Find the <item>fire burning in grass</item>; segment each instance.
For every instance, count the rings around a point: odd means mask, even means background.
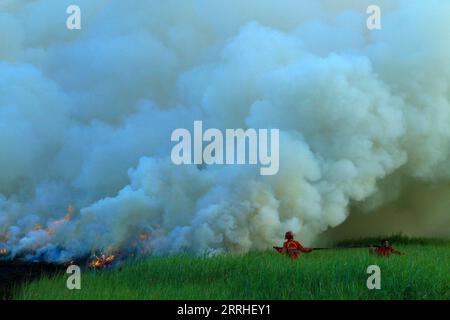
[[[8,256],[10,252],[9,252],[8,248],[4,245],[9,239],[9,237],[8,233],[2,233],[4,234],[0,234],[0,258]]]
[[[0,248],[0,257],[9,255],[9,253],[8,249],[4,248]]]
[[[75,207],[69,205],[64,216],[59,219],[53,219],[46,221],[37,221],[34,223],[29,225],[22,233],[18,233],[14,228],[10,229],[4,224],[0,230],[0,259],[5,260],[22,260],[37,261],[41,259],[40,253],[37,252],[40,247],[46,243],[52,243],[56,236],[63,231],[62,227],[69,222],[70,222],[75,214]],[[25,239],[25,245],[18,250],[13,250],[12,241],[16,241],[18,239]],[[46,261],[51,259],[42,259]],[[12,229],[12,233],[8,232]],[[31,241],[32,238],[36,241]]]
[[[150,239],[150,234],[148,232],[144,232],[139,235],[139,240],[142,241],[146,241]]]
[[[72,205],[69,205],[67,210],[67,214],[61,219],[52,221],[46,230],[48,234],[53,234],[58,226],[62,225],[70,221],[71,220],[73,215],[74,215],[75,209]]]
[[[52,221],[46,225],[45,231],[50,235],[54,233],[57,227],[66,223],[70,221],[73,215],[75,208],[69,205],[67,214],[61,219]],[[31,231],[39,231],[44,230],[44,226],[40,223],[36,223]],[[0,242],[2,238],[0,236]]]
[[[99,269],[109,268],[112,267],[114,260],[115,262],[116,256],[114,255],[105,255],[103,254],[98,256],[94,254],[94,258],[89,262],[89,266],[90,268]]]
[[[136,253],[142,256],[148,255],[149,251],[146,247],[146,243],[151,239],[151,232],[147,231],[143,231],[136,236],[139,241],[134,241],[134,248],[136,249],[129,252],[120,252],[115,248],[111,247],[106,250],[104,250],[110,254],[105,254],[101,252],[100,254],[94,254],[88,263],[88,267],[94,269],[104,269],[111,268],[117,264],[119,260],[119,255],[121,261],[122,261],[128,258],[136,257]]]
[[[161,229],[158,224],[152,228],[144,228],[137,231],[134,235],[134,241],[130,240],[131,245],[127,248],[109,247],[105,248],[99,247],[94,251],[90,257],[86,255],[76,256],[69,256],[64,259],[60,259],[57,263],[66,266],[74,264],[91,269],[107,269],[115,267],[122,264],[125,260],[145,256],[152,253],[151,242],[155,234],[161,233]],[[37,240],[18,251],[11,250],[9,245],[10,237],[6,230],[0,234],[0,258],[4,260],[15,260],[20,261],[24,260],[43,261],[47,261],[48,257],[42,256],[38,248],[46,243],[52,243],[55,238],[59,237],[64,230],[64,226],[72,221],[75,215],[75,208],[69,204],[66,214],[60,218],[53,219],[45,221],[36,221],[28,226],[28,230],[19,236],[25,238]],[[55,247],[55,252],[59,248]],[[18,237],[13,234],[12,237]]]

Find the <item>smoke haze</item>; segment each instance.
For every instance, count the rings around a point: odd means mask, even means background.
[[[66,29],[66,8],[74,1],[38,0],[0,0],[0,239],[14,257],[19,255],[53,261],[63,261],[99,250],[128,250],[137,246],[162,254],[184,251],[242,252],[267,249],[279,241],[286,230],[293,230],[307,246],[325,235],[335,237],[402,231],[412,235],[450,236],[449,208],[450,184],[450,5],[446,0],[414,1],[382,1],[382,30],[369,31],[366,26],[368,1],[294,1],[256,0],[244,1],[140,1],[76,0],[82,11],[82,31]],[[257,166],[175,166],[170,162],[171,132],[177,128],[192,128],[194,120],[202,120],[205,126],[217,128],[280,128],[280,169],[278,175],[261,177]],[[398,210],[398,203],[415,203],[414,210]],[[143,233],[148,235],[142,242],[138,237]]]

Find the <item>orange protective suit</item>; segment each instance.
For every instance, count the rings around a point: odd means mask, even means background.
[[[313,249],[303,247],[299,242],[293,239],[288,239],[288,240],[284,242],[283,247],[274,247],[274,249],[281,253],[286,254],[292,259],[296,259],[300,256],[300,252],[308,253],[313,251]]]
[[[375,251],[377,255],[382,256],[387,256],[387,257],[391,255],[392,254],[399,254],[400,256],[401,252],[397,250],[396,250],[391,246],[379,246],[381,247],[377,247]]]

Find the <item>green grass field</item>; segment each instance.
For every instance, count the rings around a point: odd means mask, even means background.
[[[96,271],[85,270],[82,274],[82,289],[70,291],[66,287],[67,274],[61,274],[43,278],[15,289],[14,299],[259,299],[450,299],[450,244],[437,242],[429,244],[412,244],[395,246],[407,255],[385,258],[369,255],[367,249],[340,249],[324,250],[302,255],[299,260],[293,261],[275,252],[250,253],[243,255],[224,255],[212,257],[175,256],[167,257],[149,257],[144,260],[132,261],[121,267],[112,270]],[[368,276],[366,272],[367,267],[374,264],[381,268],[381,290],[368,290],[366,284]]]

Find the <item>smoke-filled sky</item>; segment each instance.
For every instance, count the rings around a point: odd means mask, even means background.
[[[0,243],[8,248],[11,257],[23,255],[61,262],[97,250],[127,250],[137,246],[165,254],[184,250],[241,252],[266,249],[281,241],[285,231],[292,230],[308,245],[320,240],[331,229],[343,236],[370,234],[383,231],[383,220],[389,232],[403,231],[414,235],[443,236],[450,235],[450,208],[435,203],[450,196],[450,2],[446,0],[370,1],[355,1],[275,0],[224,1],[0,0]],[[280,169],[276,176],[260,176],[256,166],[175,166],[170,160],[172,130],[179,128],[192,128],[194,120],[202,120],[207,128],[280,128]],[[382,8],[382,30],[368,31],[366,7],[375,2]],[[66,29],[66,7],[72,3],[81,6],[82,30]],[[394,210],[396,201],[405,202],[405,192],[423,205]],[[412,182],[416,192],[406,192]]]

